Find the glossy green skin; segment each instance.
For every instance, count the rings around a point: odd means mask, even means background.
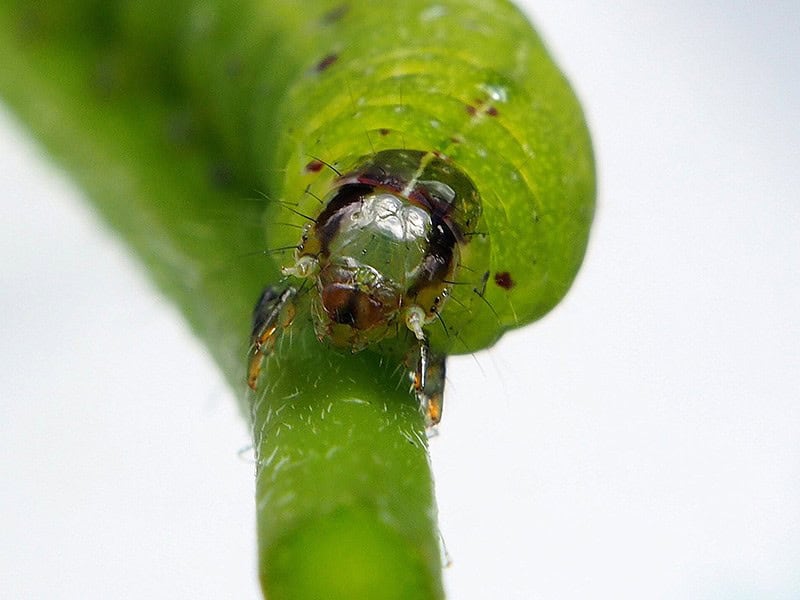
[[[218,3],[186,0],[169,4],[174,18],[161,18],[154,32],[152,13],[165,10],[154,0],[127,4],[116,17],[126,39],[150,39],[151,55],[140,56],[141,69],[179,73],[180,83],[188,88],[203,122],[213,123],[211,132],[236,179],[275,199],[295,204],[300,212],[314,216],[321,207],[304,189],[325,198],[333,174],[327,169],[312,174],[305,167],[315,156],[343,171],[376,150],[400,147],[441,152],[474,181],[482,196],[486,237],[475,236],[463,252],[466,265],[455,279],[461,282],[442,314],[451,334],[430,327],[435,347],[446,352],[472,352],[491,345],[505,330],[534,321],[554,307],[569,289],[584,256],[594,208],[595,186],[591,143],[580,108],[571,89],[521,12],[503,0],[422,2],[408,1],[378,8],[374,4],[334,1],[268,3],[242,0],[219,7]],[[296,245],[299,231],[280,223],[306,224],[304,219],[272,201],[265,215],[266,240],[271,248]],[[278,281],[277,266],[292,264],[291,253],[278,254],[270,279]],[[514,284],[509,290],[496,284],[494,277],[507,272]],[[485,271],[490,273],[482,300],[474,293]],[[335,61],[322,70],[318,67],[335,56]],[[178,45],[164,48],[165,39]],[[164,64],[165,55],[176,63]]]
[[[185,31],[181,52],[190,86],[217,127],[227,153],[241,168],[258,174],[267,194],[313,217],[321,207],[306,189],[323,198],[329,193],[332,171],[309,172],[306,166],[316,157],[344,171],[362,157],[381,149],[402,148],[441,152],[474,181],[482,196],[486,237],[475,236],[462,253],[469,268],[460,270],[454,296],[442,314],[451,334],[430,327],[435,347],[446,352],[472,352],[491,345],[506,330],[536,320],[556,305],[569,288],[583,260],[594,209],[595,185],[591,145],[582,112],[569,86],[523,15],[507,1],[447,1],[434,4],[405,1],[378,8],[373,4],[335,1],[263,3],[239,1],[236,13],[214,10],[214,3],[199,2],[190,10],[194,27]],[[270,247],[281,248],[299,243],[298,230],[279,223],[306,224],[306,220],[274,201],[267,210],[265,224]],[[496,274],[508,273],[514,285],[509,290],[494,283]],[[488,271],[489,278],[482,301],[473,290],[483,290],[481,276]],[[278,267],[293,263],[289,252],[277,256]]]
[[[378,9],[356,5],[334,26],[316,23],[308,35],[312,51],[277,110],[277,121],[296,124],[275,138],[258,135],[265,157],[273,145],[277,147],[276,165],[287,165],[271,187],[285,202],[298,203],[299,212],[313,216],[320,210],[316,200],[303,192],[308,186],[315,196],[325,197],[332,174],[328,169],[315,173],[305,168],[314,156],[345,171],[360,157],[382,149],[402,147],[441,153],[472,179],[483,199],[484,223],[477,228],[489,236],[474,236],[462,250],[466,267],[457,272],[454,297],[441,312],[449,332],[436,325],[428,326],[436,348],[449,352],[472,352],[493,344],[504,331],[539,318],[556,305],[570,287],[583,258],[594,209],[594,177],[591,145],[581,111],[569,86],[522,15],[507,2],[450,2],[437,2],[437,10],[412,1]],[[271,227],[270,239],[277,248],[297,243],[296,230]],[[268,212],[267,223],[304,221],[275,203]],[[514,285],[509,290],[495,283],[496,274],[508,273]],[[337,60],[321,72],[314,67],[330,55]],[[489,278],[482,301],[474,291],[483,289],[481,277],[488,270]],[[281,256],[281,264],[291,264],[291,256]]]

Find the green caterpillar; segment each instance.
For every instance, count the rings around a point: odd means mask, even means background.
[[[406,3],[382,7],[346,1],[72,0],[49,4],[12,0],[0,9],[0,54],[11,57],[0,71],[0,90],[76,174],[146,263],[163,289],[177,301],[234,386],[243,385],[248,312],[264,283],[271,283],[255,308],[249,376],[258,393],[249,397],[257,459],[257,498],[262,580],[271,597],[334,597],[330,588],[362,583],[396,598],[441,598],[433,493],[420,414],[395,377],[404,359],[430,424],[440,418],[445,355],[488,347],[507,329],[534,320],[552,308],[566,292],[582,260],[593,210],[594,180],[589,138],[576,99],[525,19],[507,1]],[[277,260],[231,265],[231,256],[253,250],[265,240]],[[292,342],[279,346],[263,385],[257,379],[262,360],[277,338]],[[209,217],[222,208],[237,216],[235,225]],[[255,189],[265,193],[269,203],[246,202]],[[377,597],[376,593],[357,595],[346,586],[340,597]],[[315,337],[345,350],[344,354],[319,345]],[[348,577],[351,567],[376,578]],[[262,217],[266,235],[251,225]]]
[[[417,392],[432,424],[440,418],[445,354],[476,351],[492,344],[506,330],[535,320],[552,308],[566,293],[582,261],[593,212],[594,182],[590,141],[575,97],[523,16],[507,2],[448,2],[433,3],[406,2],[378,10],[364,3],[308,3],[302,20],[290,8],[286,14],[291,29],[302,31],[302,48],[293,48],[292,60],[281,57],[288,81],[272,113],[256,122],[257,156],[273,157],[269,188],[278,201],[269,206],[266,219],[273,247],[296,248],[294,256],[278,255],[291,293],[268,292],[256,314],[251,380],[254,387],[262,353],[267,352],[280,325],[311,312],[320,339],[354,351],[379,343],[386,352],[387,340],[400,336],[402,347],[420,347],[411,363]],[[433,215],[433,223],[411,243],[396,238],[390,221],[407,233],[408,222],[396,213],[403,207]],[[285,307],[304,288],[312,299],[286,318]],[[375,204],[395,198],[394,208],[383,206],[384,218]],[[443,227],[447,236],[431,235]]]
[[[209,0],[106,2],[71,0],[61,9],[40,13],[69,31],[91,18],[104,51],[122,56],[130,87],[157,88],[188,108],[241,188],[263,190],[269,198],[264,217],[267,243],[275,252],[276,264],[263,266],[274,286],[263,295],[255,313],[249,373],[250,387],[256,387],[262,359],[286,325],[314,327],[320,340],[352,352],[368,347],[406,360],[430,422],[439,420],[445,355],[477,351],[494,343],[505,330],[539,319],[565,295],[582,261],[593,212],[594,178],[591,146],[580,108],[568,85],[521,12],[504,0],[403,1],[388,7],[346,0],[225,2]]]

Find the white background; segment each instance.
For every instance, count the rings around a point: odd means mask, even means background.
[[[510,335],[491,352],[451,361],[444,424],[432,447],[443,535],[453,562],[445,575],[450,599],[596,598],[800,599],[800,32],[800,4],[794,2],[531,2],[531,13],[584,101],[596,145],[600,183],[599,208],[585,267],[567,300],[542,322]],[[79,191],[39,151],[6,112],[0,117],[0,598],[257,598],[252,465],[236,454],[250,439],[233,397],[174,309],[159,297],[140,267],[90,212]]]

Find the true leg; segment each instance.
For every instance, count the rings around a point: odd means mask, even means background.
[[[446,370],[446,356],[442,354],[431,352],[427,340],[421,340],[419,346],[419,353],[416,368],[413,376],[414,388],[416,395],[426,419],[426,425],[430,427],[438,424],[441,419]]]
[[[256,305],[253,314],[253,326],[251,336],[250,354],[248,365],[248,386],[255,391],[262,364],[263,358],[271,352],[279,330],[289,326],[294,316],[293,298],[297,292],[297,288],[289,287],[282,289],[270,286],[264,290]]]

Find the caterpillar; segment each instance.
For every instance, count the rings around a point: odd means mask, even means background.
[[[301,19],[289,8],[287,26],[299,29],[302,40],[286,64],[291,74],[272,115],[260,127],[256,154],[274,158],[269,187],[280,201],[270,204],[265,218],[273,247],[295,248],[294,255],[278,257],[292,297],[304,286],[312,298],[302,312],[311,314],[319,339],[355,352],[400,336],[415,355],[414,386],[432,424],[440,418],[445,355],[476,351],[494,343],[505,330],[531,322],[548,312],[566,293],[583,259],[594,206],[594,172],[590,139],[576,98],[523,15],[505,1],[450,1],[433,3],[405,2],[378,10],[367,3],[307,2]],[[267,352],[288,296],[269,290],[256,311],[250,385],[254,386],[263,352]],[[416,219],[426,222],[418,236],[408,234]],[[296,228],[273,226],[278,222],[294,224]]]
[[[177,1],[156,26],[149,17],[156,0],[104,5],[105,18],[118,24],[121,39],[154,41],[137,56],[143,76],[168,79],[213,130],[206,132],[225,157],[235,178],[267,193],[263,225],[268,246],[277,249],[274,265],[263,268],[274,277],[255,307],[247,383],[256,388],[263,359],[286,327],[314,327],[320,341],[353,353],[367,348],[401,358],[409,368],[415,389],[431,425],[440,419],[446,355],[486,349],[507,330],[536,320],[555,306],[568,290],[583,259],[594,208],[595,187],[591,143],[580,107],[569,85],[524,16],[507,0],[409,0],[385,6],[351,0],[277,1]]]
[[[52,6],[13,0],[14,28],[30,56],[20,69],[12,59],[4,82],[39,68],[34,91],[57,90],[53,101],[31,109],[54,145],[82,166],[119,165],[132,154],[131,168],[106,169],[105,178],[118,185],[94,188],[106,196],[121,195],[109,209],[134,221],[132,243],[159,259],[154,272],[202,329],[233,383],[244,385],[245,314],[264,282],[268,284],[254,310],[248,382],[259,390],[251,404],[257,457],[257,489],[263,580],[281,586],[280,566],[302,576],[319,555],[303,548],[321,513],[342,506],[346,529],[325,529],[333,544],[322,544],[323,552],[340,553],[341,534],[354,524],[362,531],[377,518],[379,538],[402,550],[386,553],[386,563],[438,571],[432,496],[420,418],[394,389],[393,361],[413,375],[413,387],[429,425],[441,419],[446,356],[486,348],[508,329],[541,317],[566,293],[582,260],[593,210],[594,182],[590,140],[578,105],[568,85],[523,16],[503,0],[424,2],[413,0],[380,7],[355,1],[157,0],[75,0]],[[264,191],[263,229],[275,263],[263,259],[263,281],[202,268],[240,243],[195,215],[242,190]],[[194,143],[166,145],[160,125],[176,112],[194,126]],[[223,157],[220,179],[234,183],[222,194],[211,193],[204,184],[202,168],[209,157]],[[259,372],[274,343],[303,327],[298,345],[280,349],[266,385],[259,386]],[[93,105],[91,111],[77,110],[70,128],[51,127],[62,97]],[[320,392],[321,400],[360,398],[364,382],[369,403],[332,402],[321,410],[303,394]],[[347,352],[365,351],[353,361],[315,344],[313,333],[323,342]],[[91,144],[72,143],[78,126]],[[355,536],[348,544],[375,553]],[[137,203],[137,197],[152,193],[157,202]],[[109,148],[118,160],[99,160]],[[72,37],[62,49],[55,36]],[[437,576],[429,584],[436,598]],[[329,394],[339,385],[346,395]]]

